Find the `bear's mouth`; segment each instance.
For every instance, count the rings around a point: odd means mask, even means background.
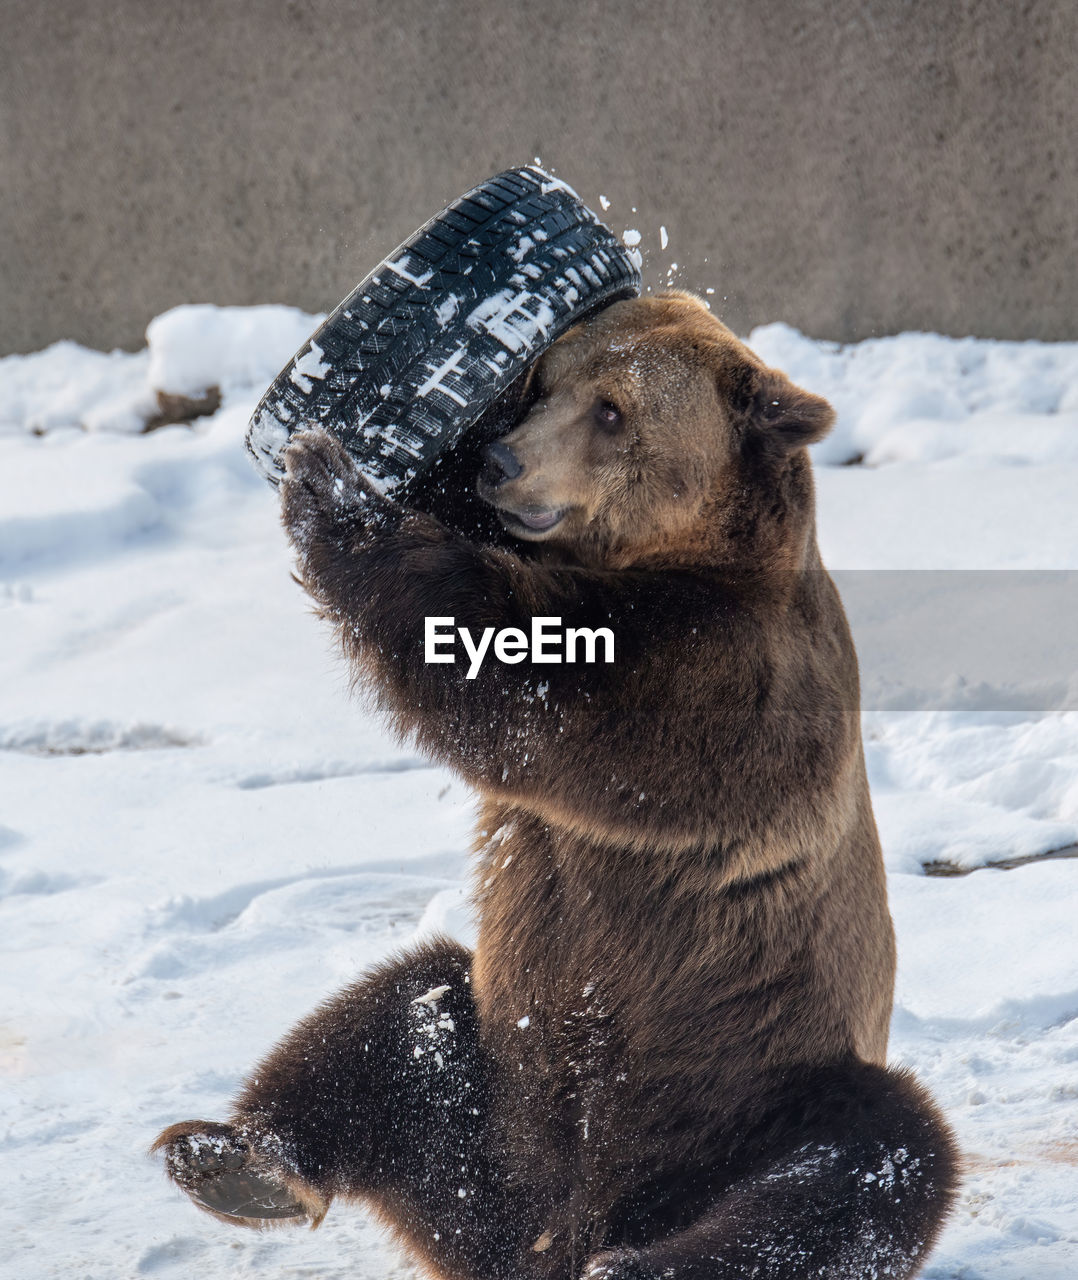
[[[494,509],[503,525],[510,533],[527,538],[537,539],[550,532],[560,524],[570,509],[566,506],[554,508],[531,503],[516,508],[498,500],[498,484],[492,483],[485,472],[477,480],[477,494]]]
[[[535,535],[550,532],[565,518],[566,508],[553,509],[529,506],[516,511],[493,503],[504,526],[511,532]]]

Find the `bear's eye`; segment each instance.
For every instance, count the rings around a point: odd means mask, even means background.
[[[618,407],[608,400],[599,400],[592,412],[596,422],[604,431],[612,433],[617,432],[622,424],[622,415]]]

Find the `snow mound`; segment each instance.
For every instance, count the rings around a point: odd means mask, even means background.
[[[67,340],[30,355],[11,355],[0,359],[0,434],[26,431],[39,434],[67,427],[91,431],[105,430],[125,433],[140,432],[157,406],[148,379],[149,355],[145,351],[133,354],[118,350],[108,353],[92,350]]]
[[[152,320],[146,332],[149,355],[148,383],[157,391],[194,396],[216,385],[224,392],[265,389],[325,318],[285,306],[219,307],[207,304],[177,306]]]
[[[324,318],[287,306],[221,307],[206,305],[181,305],[153,319],[147,329],[147,348],[134,354],[120,350],[104,353],[63,340],[38,353],[0,357],[0,433],[27,432],[42,434],[68,428],[129,434],[142,432],[158,412],[157,392],[195,398],[216,386],[226,404],[232,396],[255,400]]]
[[[1078,343],[1010,342],[912,332],[845,345],[810,339],[784,323],[756,327],[746,341],[768,363],[784,370],[795,382],[829,399],[837,411],[837,423],[830,436],[812,449],[818,463],[841,464],[860,457],[875,464],[905,460],[931,460],[960,453],[1036,462],[1055,456],[1051,450],[1063,442],[1072,457],[1078,417]]]

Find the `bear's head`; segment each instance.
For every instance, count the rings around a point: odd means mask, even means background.
[[[530,372],[523,419],[506,435],[487,447],[477,491],[494,507],[507,530],[522,540],[545,543],[555,559],[608,568],[719,565],[741,568],[800,567],[813,543],[814,519],[811,475],[805,447],[825,435],[835,416],[826,400],[795,387],[783,373],[769,368],[690,294],[674,292],[616,303],[568,332],[551,346]]]

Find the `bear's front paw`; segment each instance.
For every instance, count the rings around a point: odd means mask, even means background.
[[[274,1143],[254,1140],[235,1125],[195,1120],[177,1123],[164,1130],[155,1141],[150,1152],[164,1151],[166,1172],[199,1208],[230,1224],[257,1228],[307,1220],[316,1227],[324,1216],[329,1203],[274,1160],[267,1149]]]
[[[322,428],[311,428],[295,434],[282,454],[286,472],[279,488],[283,522],[291,540],[301,554],[313,543],[360,531],[364,528],[378,523],[393,506],[360,471],[355,461],[338,438]]]

